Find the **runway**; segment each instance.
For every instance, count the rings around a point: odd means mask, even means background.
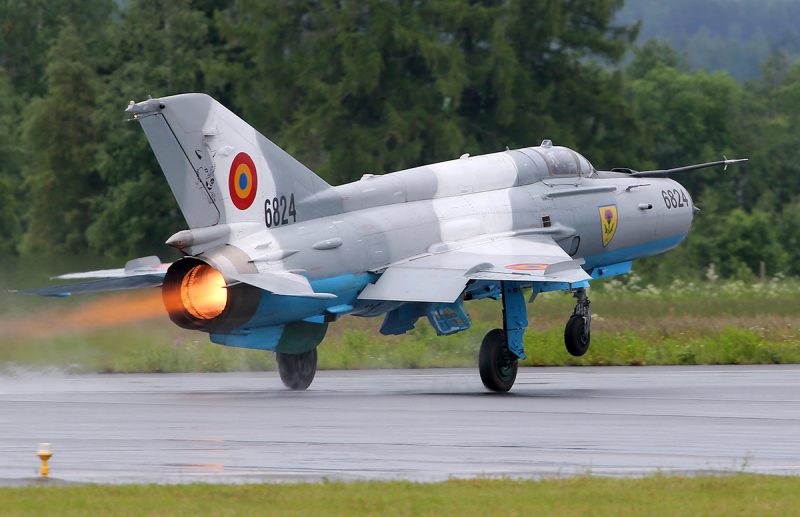
[[[71,482],[228,482],[349,480],[403,480],[429,481],[482,476],[536,477],[587,473],[606,476],[631,476],[655,473],[751,472],[800,475],[800,366],[783,366],[522,368],[513,392],[506,395],[485,393],[476,370],[320,371],[309,392],[286,392],[275,373],[114,375],[74,375],[28,374],[0,377],[0,484],[14,484],[33,476],[38,463],[35,453],[39,441],[52,443],[51,476]]]

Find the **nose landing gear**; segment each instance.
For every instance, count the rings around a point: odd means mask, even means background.
[[[565,327],[564,339],[567,350],[571,355],[578,357],[583,355],[588,351],[590,344],[590,336],[591,316],[590,301],[587,296],[585,287],[574,290],[574,296],[577,301],[575,308]]]

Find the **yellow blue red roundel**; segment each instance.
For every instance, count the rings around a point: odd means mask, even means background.
[[[251,206],[256,196],[257,188],[257,175],[256,168],[253,161],[247,153],[241,152],[233,159],[229,174],[229,190],[231,199],[236,207],[241,210],[245,210]]]
[[[505,268],[510,270],[529,271],[542,271],[546,270],[548,266],[547,264],[527,263],[519,263],[505,266]]]

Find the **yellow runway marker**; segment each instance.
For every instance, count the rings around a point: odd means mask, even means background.
[[[40,459],[42,463],[40,470],[40,474],[42,478],[46,479],[49,475],[49,471],[48,460],[52,457],[53,453],[50,449],[50,443],[40,443],[38,452],[37,450],[37,455]]]

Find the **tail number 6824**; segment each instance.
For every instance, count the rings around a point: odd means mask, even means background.
[[[294,195],[292,192],[287,201],[287,196],[283,195],[272,198],[265,201],[265,223],[267,228],[282,226],[290,223],[296,222],[297,212],[296,212]]]

